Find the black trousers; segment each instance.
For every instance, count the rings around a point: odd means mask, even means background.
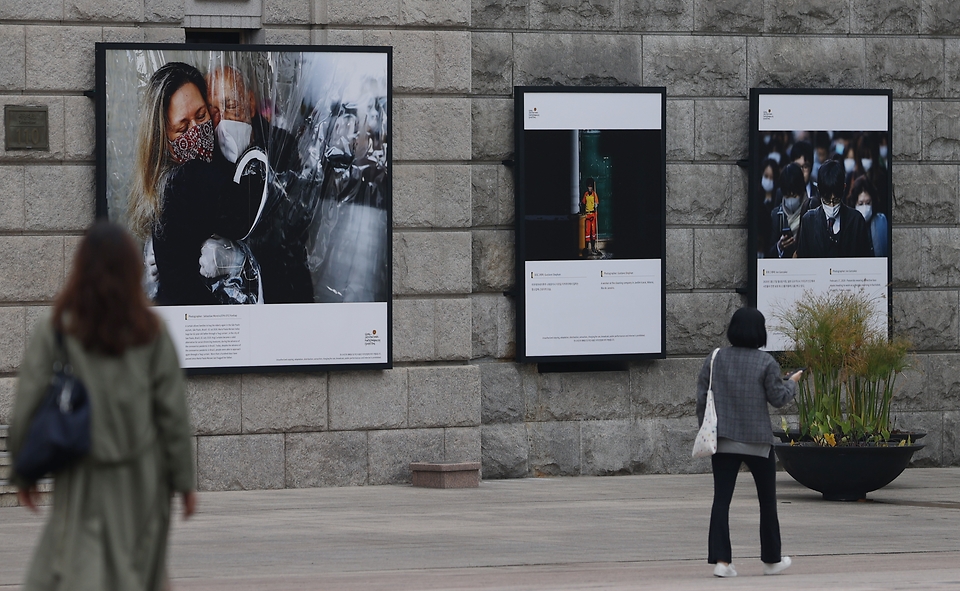
[[[745,463],[753,476],[756,486],[760,509],[760,526],[761,560],[766,563],[778,563],[781,559],[781,539],[777,512],[776,489],[776,465],[772,448],[767,458],[748,455],[719,453],[712,455],[712,464],[714,480],[714,497],[710,521],[708,563],[732,562],[732,555],[729,525],[729,509],[741,464]]]

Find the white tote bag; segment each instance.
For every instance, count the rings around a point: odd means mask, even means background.
[[[692,457],[697,458],[708,457],[716,453],[717,449],[717,418],[712,387],[712,378],[714,361],[720,348],[714,350],[711,358],[709,382],[706,399],[706,407],[703,421],[697,434],[692,452]]]

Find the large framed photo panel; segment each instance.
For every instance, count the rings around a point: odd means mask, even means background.
[[[97,213],[127,227],[142,245],[145,267],[143,286],[176,342],[183,366],[194,372],[264,371],[298,369],[384,369],[392,366],[391,325],[391,214],[391,48],[378,47],[273,46],[97,43]]]
[[[756,260],[749,265],[752,300],[767,318],[768,350],[783,351],[791,346],[778,327],[783,316],[803,298],[834,291],[861,291],[873,301],[876,326],[887,331],[890,305],[892,219],[891,214],[892,94],[891,90],[829,90],[750,89],[750,257]]]
[[[665,357],[665,88],[619,88],[515,87],[517,291],[517,343],[519,360],[541,363],[607,361]]]

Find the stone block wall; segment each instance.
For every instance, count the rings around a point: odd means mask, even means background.
[[[408,481],[410,461],[482,461],[484,478],[706,471],[709,463],[687,456],[695,429],[693,383],[703,355],[724,341],[725,321],[745,300],[735,292],[747,282],[747,177],[735,162],[747,156],[748,94],[750,87],[893,88],[894,98],[894,326],[915,343],[915,369],[905,378],[897,409],[899,425],[929,432],[918,465],[960,465],[960,296],[960,5],[952,0],[873,1],[783,0],[259,0],[262,28],[253,38],[267,44],[369,44],[394,46],[393,162],[394,186],[394,369],[390,371],[227,375],[190,378],[189,397],[196,434],[199,483],[206,490],[378,484]],[[502,162],[513,155],[513,85],[664,85],[667,89],[667,360],[631,364],[622,372],[538,374],[536,366],[515,364],[514,304],[504,293],[513,285],[513,172]],[[94,42],[183,42],[190,3],[183,0],[8,0],[0,4],[0,101],[49,107],[50,152],[0,152],[0,425],[9,421],[18,367],[30,329],[62,283],[79,236],[94,216],[94,102],[82,94],[94,86]]]

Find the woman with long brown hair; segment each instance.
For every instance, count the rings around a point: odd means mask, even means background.
[[[205,77],[194,67],[183,62],[169,62],[154,72],[144,89],[138,134],[134,183],[127,212],[127,219],[135,235],[153,249],[158,285],[155,301],[167,305],[199,305],[220,303],[200,271],[201,246],[213,235],[237,241],[249,235],[265,207],[266,156],[258,151],[242,164],[230,163],[222,156],[216,143],[214,122],[210,114]]]
[[[86,457],[54,474],[53,508],[31,562],[23,590],[45,589],[152,590],[164,588],[166,551],[172,493],[182,494],[185,518],[193,514],[196,506],[195,474],[184,378],[173,343],[159,318],[151,310],[141,285],[143,267],[136,243],[122,228],[108,222],[97,222],[88,231],[79,245],[68,280],[56,299],[51,316],[40,320],[33,332],[20,369],[14,412],[9,433],[11,457],[17,458],[32,417],[43,400],[56,361],[63,359],[57,339],[61,339],[67,360],[88,391],[91,410],[91,449]],[[20,503],[36,512],[36,486],[18,476],[13,465]]]

